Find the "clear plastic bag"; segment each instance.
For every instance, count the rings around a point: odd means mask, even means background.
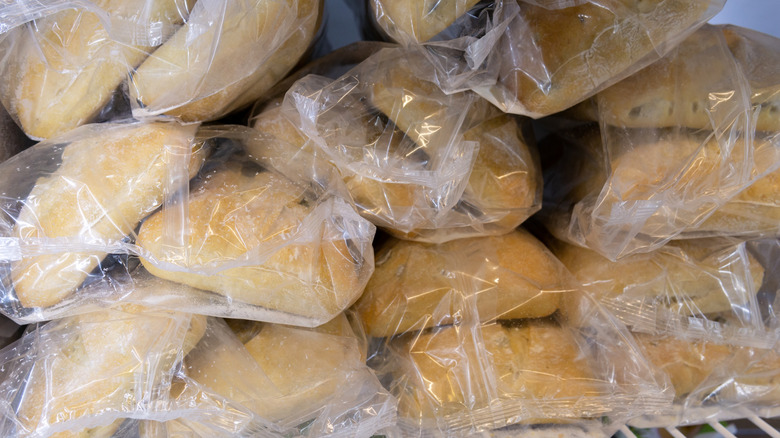
[[[633,255],[613,262],[590,250],[562,243],[553,246],[556,254],[569,270],[589,291],[634,332],[655,335],[666,334],[684,341],[704,341],[715,344],[764,348],[771,348],[780,337],[780,326],[773,311],[766,308],[767,300],[775,296],[770,283],[764,284],[765,269],[751,253],[752,244],[724,238],[672,242],[650,253]]]
[[[118,301],[142,303],[195,313],[314,326],[328,321],[357,299],[373,270],[373,225],[361,218],[336,190],[337,184],[327,184],[328,191],[295,173],[285,176],[269,168],[264,169],[243,152],[249,143],[275,140],[243,126],[202,128],[161,122],[89,125],[72,131],[68,136],[39,144],[2,165],[3,218],[0,257],[2,264],[2,312],[20,322],[33,322],[83,312]],[[208,150],[217,148],[216,152],[190,187],[189,181],[199,169]],[[181,284],[163,287],[164,293],[154,290],[166,281],[152,279],[146,271]],[[151,281],[139,288],[139,278]]]
[[[538,241],[523,230],[502,236],[459,240],[435,246],[394,240],[378,253],[376,273],[356,308],[371,338],[368,362],[399,400],[399,426],[404,433],[413,436],[459,436],[518,424],[546,426],[566,425],[581,429],[593,428],[606,435],[615,431],[626,418],[648,411],[659,411],[669,404],[671,394],[665,393],[666,381],[648,367],[625,327],[608,315],[587,293],[583,293],[557,259]]]
[[[0,50],[0,75],[9,79],[0,86],[0,99],[29,137],[40,139],[54,137],[85,123],[132,111],[136,117],[165,113],[190,121],[212,120],[251,103],[282,78],[297,63],[312,42],[319,23],[320,0],[266,0],[262,1],[190,0],[121,0],[81,1],[58,0],[53,2],[24,4],[10,3],[0,9]]]
[[[299,80],[288,92],[283,103],[273,102],[253,118],[253,126],[260,131],[270,132],[290,143],[291,148],[253,151],[255,155],[266,157],[278,168],[296,166],[315,157],[320,161],[329,162],[337,169],[362,215],[397,236],[420,241],[439,242],[476,235],[501,234],[512,230],[539,208],[541,184],[537,157],[525,124],[500,112],[470,91],[447,96],[439,90],[433,71],[425,57],[411,49],[387,49],[375,54],[336,81],[310,76]]]
[[[567,155],[550,167],[548,183],[552,230],[559,237],[591,248],[613,259],[633,253],[651,251],[671,239],[731,235],[750,236],[777,235],[780,222],[780,130],[772,114],[778,107],[780,92],[777,71],[780,40],[739,28],[706,26],[695,33],[665,58],[596,97],[593,104],[600,119],[600,136],[582,128],[564,133]],[[571,113],[581,116],[589,113],[588,105],[583,105]]]
[[[318,437],[322,436],[367,437],[395,422],[395,399],[384,390],[377,379],[365,364],[365,352],[358,337],[343,314],[328,323],[315,329],[307,329],[278,325],[232,321],[231,328],[239,328],[235,334],[221,321],[211,320],[209,330],[201,343],[186,359],[182,370],[181,387],[176,403],[182,405],[201,400],[225,400],[227,404],[239,406],[257,418],[253,421],[232,424],[219,414],[218,405],[209,406],[216,411],[209,417],[203,415],[193,418],[184,417],[163,423],[148,422],[141,425],[142,437],[165,437],[187,432],[188,436],[230,436],[241,435]]]
[[[80,431],[98,436],[110,436],[127,416],[144,417],[170,401],[169,391],[172,378],[184,356],[198,343],[206,328],[206,317],[162,311],[126,304],[98,312],[50,322],[26,333],[21,339],[0,352],[0,362],[2,366],[0,431],[4,437],[47,436],[51,434]]]
[[[723,8],[724,0],[698,1],[681,0],[669,1],[656,0],[643,2],[616,0],[547,2],[518,0],[498,1],[478,28],[481,32],[456,31],[456,35],[467,36],[456,40],[432,43],[428,46],[442,76],[441,86],[448,91],[472,89],[506,112],[526,115],[537,118],[561,111],[574,105],[658,59]]]
[[[466,14],[478,16],[481,8],[477,7],[481,0],[420,1],[416,0],[368,0],[372,14],[371,18],[384,34],[394,41],[407,44],[416,43],[421,43],[431,40],[454,24],[458,19]],[[467,32],[462,28],[457,31],[456,35],[461,36]],[[462,17],[461,22],[467,22]]]

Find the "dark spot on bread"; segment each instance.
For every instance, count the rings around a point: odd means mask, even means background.
[[[692,105],[692,110],[694,113],[698,112],[699,107],[699,103],[697,102],[693,102]]]
[[[635,106],[637,107],[633,107],[629,112],[629,117],[634,118],[636,118],[640,116],[641,112],[641,106]]]

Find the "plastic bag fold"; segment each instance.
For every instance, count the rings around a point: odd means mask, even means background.
[[[305,77],[294,84],[282,102],[272,102],[253,117],[253,127],[288,140],[292,148],[280,150],[261,149],[253,153],[273,161],[275,168],[301,167],[301,163],[312,160],[330,163],[339,173],[362,215],[397,236],[418,241],[441,242],[467,236],[501,234],[510,231],[539,208],[541,187],[537,159],[527,125],[496,110],[488,102],[469,92],[447,95],[441,91],[425,57],[412,49],[388,49],[377,53],[337,80],[331,81],[314,76]]]
[[[327,321],[356,301],[373,269],[373,225],[361,218],[332,183],[327,190],[301,175],[285,175],[259,164],[244,152],[246,144],[277,141],[245,127],[198,127],[171,122],[135,123],[90,125],[71,132],[68,136],[41,143],[3,164],[1,191],[3,198],[2,247],[2,312],[22,323],[61,317],[119,301],[146,303],[203,314],[315,326]],[[152,287],[137,288],[135,278],[150,274],[179,283],[156,296]],[[199,174],[207,152],[216,151]]]
[[[550,166],[548,172],[551,229],[559,237],[593,249],[612,259],[634,253],[650,251],[673,239],[715,236],[770,236],[778,234],[778,173],[780,169],[780,133],[769,115],[775,109],[778,90],[777,75],[772,73],[777,67],[778,39],[734,27],[706,26],[699,30],[663,59],[571,111],[569,116],[584,117],[598,115],[599,127],[582,127],[556,132],[565,139],[551,139],[547,144],[554,148],[561,147],[569,154]],[[755,65],[758,58],[762,59],[762,66]],[[694,85],[686,85],[694,78]]]
[[[620,427],[621,422],[644,411],[661,412],[671,401],[664,378],[651,369],[625,327],[614,319],[567,274],[565,268],[540,242],[523,230],[501,236],[458,240],[438,245],[391,240],[378,252],[376,273],[355,309],[371,337],[368,362],[382,379],[388,379],[391,392],[399,399],[399,428],[405,436],[463,436],[509,426],[540,427],[560,433],[564,430],[594,430],[606,436]]]
[[[131,111],[136,118],[167,113],[189,122],[213,120],[251,103],[284,77],[304,54],[313,40],[320,22],[320,0],[287,1],[277,0],[252,1],[196,0],[59,1],[28,5],[11,3],[0,8],[0,73],[6,79],[0,87],[0,100],[29,137],[39,139],[55,137],[83,124],[106,118],[126,117]]]

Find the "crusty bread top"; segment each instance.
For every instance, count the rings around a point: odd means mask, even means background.
[[[502,236],[460,239],[437,245],[392,240],[377,255],[376,269],[356,307],[370,336],[381,337],[453,323],[469,314],[483,321],[499,319],[530,318],[547,316],[556,311],[561,293],[566,292],[560,263],[541,243],[523,229]]]
[[[206,149],[199,146],[193,147],[194,126],[184,126],[173,123],[151,123],[122,125],[96,125],[82,130],[83,136],[64,147],[59,168],[51,174],[39,178],[26,200],[14,227],[14,234],[20,238],[79,238],[91,243],[102,244],[121,239],[130,234],[140,221],[162,203],[167,179],[172,177],[185,182],[196,173],[203,161]],[[12,273],[16,295],[25,307],[45,307],[58,303],[77,288],[106,254],[98,252],[89,253],[63,252],[56,254],[45,254],[25,258],[13,264]],[[189,175],[175,175],[175,156],[184,156],[192,150],[188,166],[181,170]]]
[[[678,37],[697,23],[702,23],[710,2],[681,0],[610,0],[597,3],[588,2],[581,5],[555,10],[550,10],[518,0],[523,24],[528,26],[528,32],[517,32],[524,39],[509,42],[513,49],[536,55],[521,58],[520,64],[505,68],[508,73],[503,79],[505,86],[512,90],[528,113],[537,117],[561,111],[585,99],[602,88],[627,76],[635,65],[653,55],[653,51],[662,47],[665,40]]]
[[[407,40],[418,42],[425,42],[438,34],[449,26],[458,18],[479,2],[479,0],[375,0],[370,2],[378,23],[382,26],[389,35],[400,42],[408,42]]]
[[[751,299],[748,293],[756,294],[762,284],[764,269],[755,258],[748,254],[745,269],[733,270],[741,259],[738,246],[717,240],[703,241],[677,241],[651,253],[627,256],[614,263],[594,251],[577,246],[561,243],[555,246],[555,252],[563,264],[593,293],[602,299],[645,299],[659,299],[655,304],[682,316],[699,316],[732,310],[734,306],[745,307]],[[741,276],[732,283],[724,280],[721,273],[725,269],[732,269],[735,275]]]
[[[766,41],[767,37],[746,32],[742,29],[731,27],[704,26],[689,37],[665,57],[626,79],[599,93],[595,98],[598,105],[582,104],[572,110],[575,114],[594,120],[601,119],[610,125],[638,128],[668,127],[675,126],[710,129],[726,126],[734,122],[746,124],[745,129],[751,129],[752,121],[756,122],[755,129],[762,131],[780,131],[780,70],[776,67],[780,62],[780,40]],[[754,110],[760,109],[756,120],[745,118],[745,100],[749,99]]]
[[[400,393],[399,413],[403,416],[430,418],[458,415],[492,406],[500,400],[525,400],[530,412],[540,408],[534,404],[555,403],[562,417],[571,417],[576,401],[589,397],[603,396],[594,374],[573,335],[568,329],[546,322],[537,321],[509,328],[496,324],[484,325],[477,331],[464,328],[448,327],[415,336],[405,336],[393,341],[393,349],[398,351],[400,366],[394,375],[405,387],[396,390]],[[548,418],[542,422],[555,421]]]

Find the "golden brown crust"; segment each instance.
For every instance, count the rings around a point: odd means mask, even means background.
[[[259,331],[244,343],[245,350],[232,344],[221,344],[213,348],[196,350],[187,360],[187,375],[217,393],[248,407],[265,420],[275,422],[304,413],[313,412],[338,391],[353,374],[356,367],[364,366],[364,359],[361,355],[356,338],[342,314],[329,323],[315,329],[305,329],[274,324],[263,324]],[[258,367],[248,375],[235,376],[237,370],[248,370],[247,364],[253,361]]]
[[[50,362],[42,363],[34,368],[17,415],[23,427],[34,430],[47,426],[101,414],[102,409],[120,411],[134,405],[133,394],[137,394],[138,370],[143,368],[148,375],[144,384],[158,384],[170,373],[176,360],[185,357],[205,333],[206,317],[153,312],[140,306],[127,305],[122,307],[122,312],[95,312],[70,319],[71,329],[79,331],[67,345],[63,345],[58,353],[49,358]],[[60,434],[55,436],[110,436],[120,423],[122,419],[109,425]],[[181,329],[187,332],[181,339]]]
[[[654,365],[669,376],[677,397],[682,398],[700,385],[712,372],[718,366],[731,356],[733,352],[729,347],[706,342],[698,342],[694,343],[671,337],[659,337],[638,333],[634,335],[646,358]]]
[[[451,25],[458,18],[479,2],[479,0],[377,0],[370,2],[378,21],[393,38],[404,37],[410,38],[417,42],[424,42],[432,38]]]
[[[131,95],[145,106],[151,106],[153,111],[161,111],[186,121],[198,121],[213,120],[253,102],[280,80],[292,69],[311,43],[318,27],[322,0],[296,0],[292,6],[294,10],[285,10],[284,2],[258,1],[252,19],[245,17],[246,11],[227,16],[221,26],[213,26],[208,32],[214,35],[201,35],[194,43],[190,41],[192,32],[188,24],[184,26],[139,67],[135,73],[130,87]],[[253,71],[248,71],[234,83],[223,83],[223,77],[236,67],[236,59],[246,55],[248,44],[257,45],[258,39],[270,43],[280,23],[292,24],[295,28],[291,35]],[[208,71],[193,79],[193,69],[199,72],[202,67],[188,64],[194,59],[199,63],[205,62],[196,56],[210,56]],[[213,39],[219,39],[218,49],[212,54]],[[204,96],[198,91],[202,88],[216,91]],[[182,97],[193,101],[181,101]]]
[[[515,399],[526,400],[531,406],[536,401],[546,402],[557,401],[560,409],[585,397],[604,396],[595,383],[594,375],[584,359],[572,333],[565,328],[542,322],[531,322],[518,327],[507,328],[497,324],[487,325],[479,329],[480,339],[474,340],[470,332],[461,333],[458,328],[450,327],[417,336],[400,338],[393,342],[403,358],[397,377],[408,376],[410,383],[404,396],[400,397],[399,412],[402,416],[432,418],[454,415],[489,407],[496,397],[500,400]],[[554,422],[549,419],[522,419],[526,422]],[[495,388],[488,388],[485,382],[490,382]],[[417,384],[418,380],[426,384]]]
[[[131,232],[143,218],[157,208],[163,202],[164,182],[170,170],[171,153],[179,154],[190,149],[195,128],[163,123],[112,126],[106,129],[96,128],[95,133],[66,145],[62,153],[62,164],[53,174],[39,179],[27,198],[14,227],[15,236],[21,239],[32,238],[93,238],[103,242],[120,240]],[[63,252],[26,257],[12,265],[12,275],[16,295],[24,307],[46,307],[56,304],[73,292],[107,254],[99,252]],[[206,151],[200,147],[192,153],[189,165],[190,177],[198,171]]]
[[[733,307],[747,305],[747,301],[738,303],[739,295],[725,286],[720,272],[728,267],[723,266],[725,253],[717,241],[678,241],[652,253],[627,256],[614,263],[594,251],[576,246],[560,243],[555,247],[555,253],[572,274],[602,300],[609,300],[628,294],[630,299],[647,298],[659,298],[656,304],[682,316],[703,316],[714,313],[731,311]],[[755,294],[762,284],[764,270],[757,260],[748,254],[749,272],[749,285],[744,286]],[[750,300],[749,296],[743,296],[744,300]],[[728,263],[735,262],[729,258]]]
[[[139,233],[138,244],[158,260],[189,267],[235,265],[212,275],[167,270],[142,258],[145,268],[155,276],[224,295],[238,301],[320,320],[327,320],[354,302],[360,293],[359,273],[364,262],[363,257],[353,254],[345,240],[318,239],[311,243],[289,244],[282,246],[262,263],[241,262],[240,257],[265,245],[280,245],[282,236],[296,232],[312,209],[304,198],[303,189],[277,174],[244,169],[234,163],[204,179],[202,186],[191,194],[189,201],[189,224],[186,260],[178,260],[165,253],[162,241],[166,212],[159,212],[145,221]]]
[[[55,137],[89,121],[104,107],[130,70],[142,62],[149,54],[151,47],[123,44],[112,39],[97,14],[83,10],[68,9],[36,21],[36,33],[22,25],[6,38],[4,45],[16,44],[10,57],[14,61],[5,77],[10,79],[3,87],[3,99],[10,111],[17,116],[23,129],[30,137],[43,139]],[[178,8],[180,4],[167,0],[155,0],[140,7],[148,8],[146,19],[158,24],[176,26],[183,21]],[[100,8],[115,17],[137,14],[137,2],[107,0],[96,2]]]
[[[743,90],[752,93],[750,97],[754,108],[760,108],[755,129],[762,131],[775,131],[780,129],[780,80],[774,84],[758,83],[766,80],[767,72],[756,72],[757,67],[751,66],[760,58],[762,63],[772,64],[772,57],[780,63],[780,50],[773,51],[727,29],[707,25],[690,36],[669,55],[626,79],[597,94],[598,114],[594,114],[586,109],[588,105],[584,104],[573,110],[593,120],[601,118],[608,124],[632,128],[644,128],[681,126],[692,128],[712,128],[712,122],[723,125],[744,116],[739,99],[744,75],[757,90]],[[727,95],[736,91],[738,94],[730,99],[733,103],[721,102],[708,113],[712,95]],[[735,57],[730,48],[749,53],[751,59],[745,54]]]
[[[644,57],[651,54],[658,44],[671,36],[679,35],[700,19],[708,6],[708,2],[693,2],[682,0],[613,0],[599,4],[589,2],[581,5],[552,11],[541,7],[518,1],[523,19],[530,29],[531,41],[524,40],[510,43],[527,49],[531,47],[540,55],[546,77],[530,77],[531,66],[516,66],[504,80],[506,86],[511,90],[529,113],[541,116],[559,112],[585,99],[603,85],[616,80]]]
[[[376,269],[356,307],[370,336],[381,337],[452,323],[471,310],[471,300],[476,298],[477,317],[482,321],[501,319],[534,318],[548,316],[557,310],[561,292],[565,290],[558,262],[541,243],[525,231],[515,231],[503,236],[461,239],[438,245],[429,245],[405,241],[394,241],[381,250],[377,257]],[[459,254],[464,254],[467,265],[461,265],[447,258]]]

